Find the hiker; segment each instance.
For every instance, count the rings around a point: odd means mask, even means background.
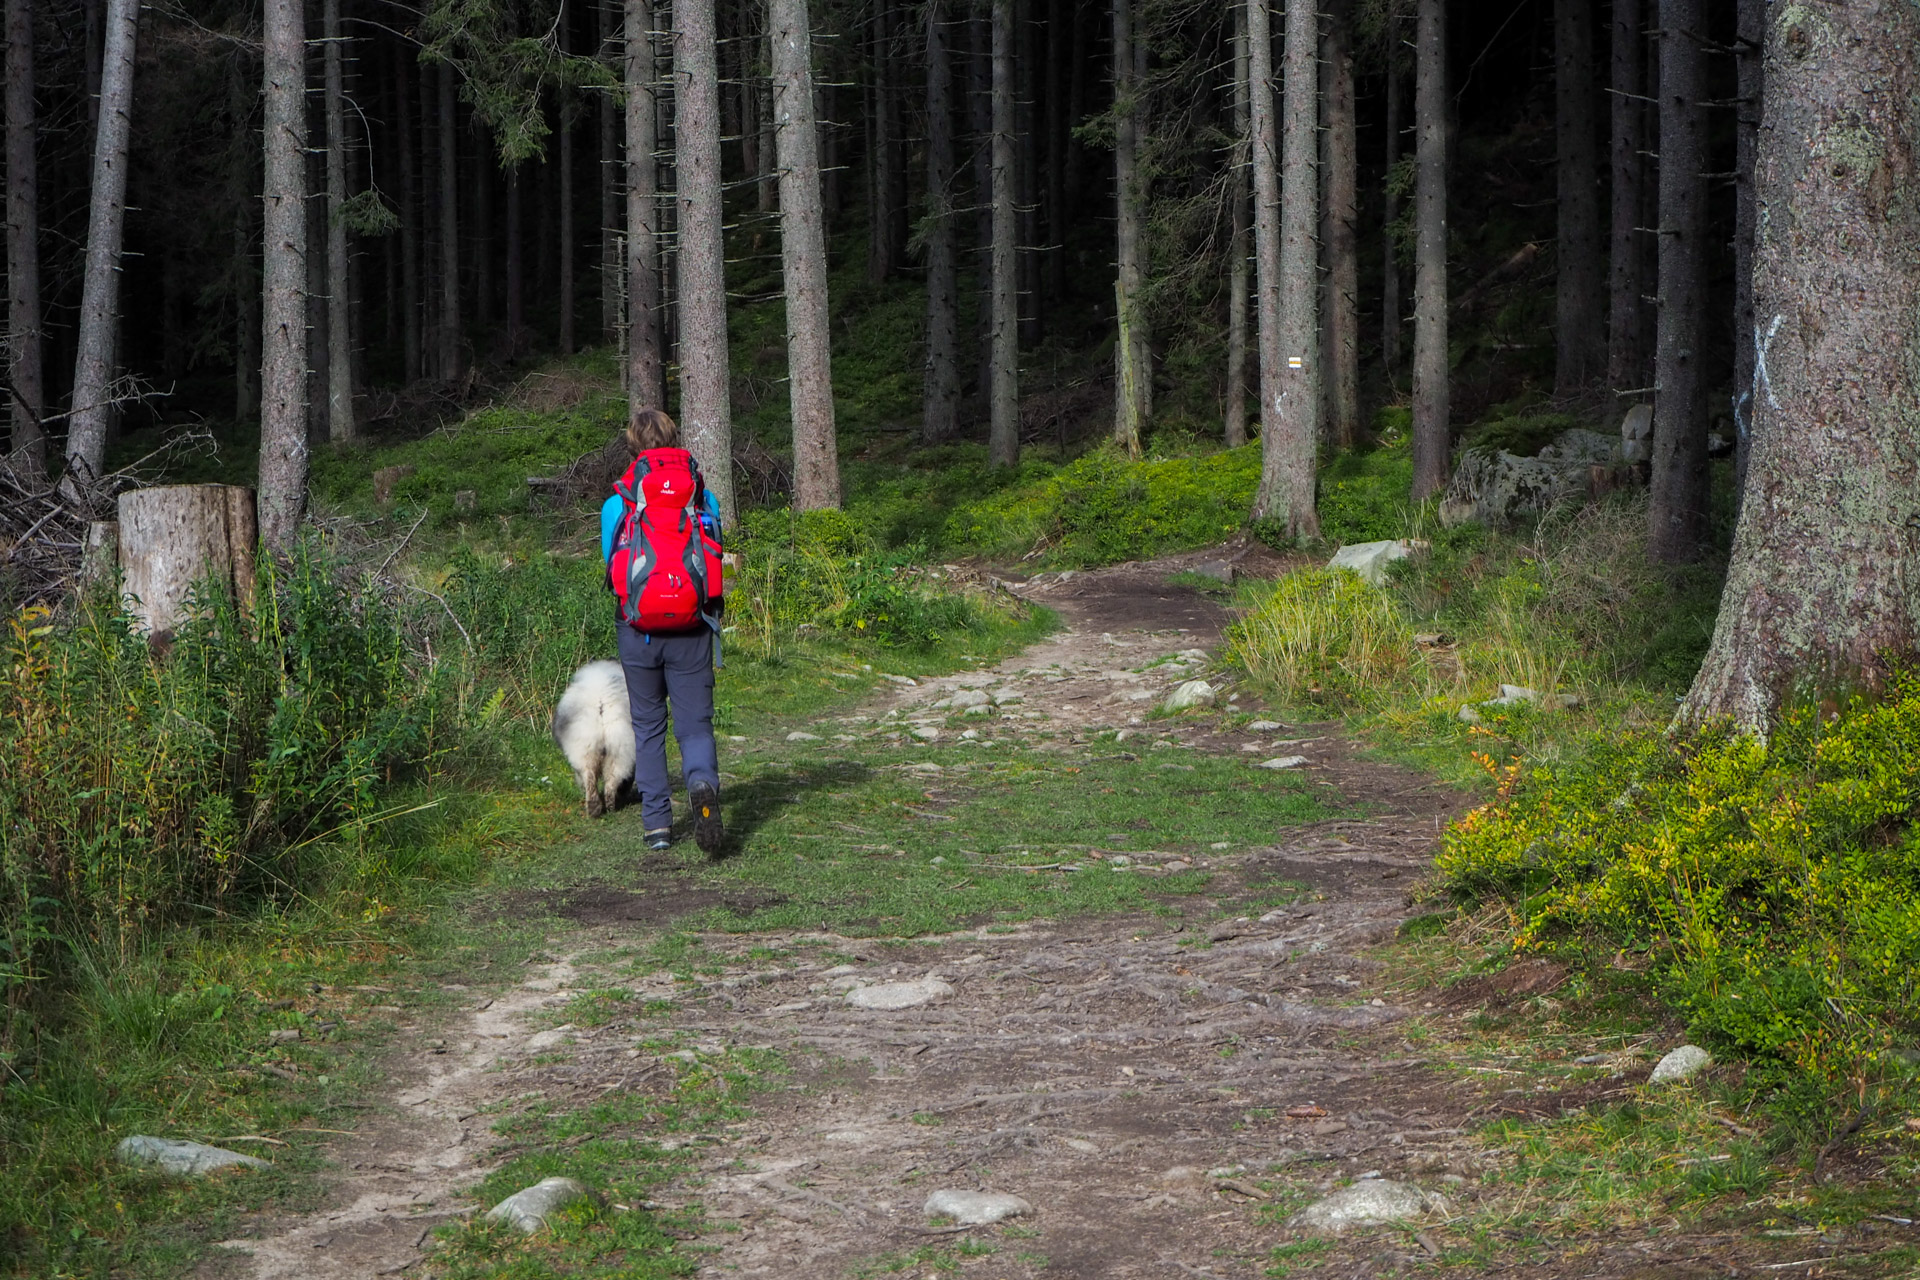
[[[637,413],[626,429],[625,440],[636,456],[601,510],[601,545],[616,603],[618,653],[625,677],[635,740],[635,785],[640,794],[646,847],[657,852],[673,846],[673,818],[665,742],[669,707],[694,817],[695,844],[709,855],[719,852],[723,839],[713,707],[714,676],[723,603],[719,510],[691,454],[681,447],[678,426],[664,411],[649,409]]]

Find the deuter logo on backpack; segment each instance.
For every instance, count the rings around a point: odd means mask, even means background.
[[[621,619],[643,632],[670,632],[717,624],[717,604],[724,590],[721,548],[698,505],[705,488],[697,465],[686,449],[666,448],[642,452],[615,487],[625,506],[609,564],[609,584],[618,598]]]

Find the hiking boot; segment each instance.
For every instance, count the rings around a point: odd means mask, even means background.
[[[710,855],[719,853],[725,836],[717,791],[710,784],[698,784],[691,790],[690,799],[694,814],[694,839],[699,849]]]
[[[671,829],[662,829],[647,832],[645,838],[645,847],[650,851],[664,851],[670,849],[674,843]]]

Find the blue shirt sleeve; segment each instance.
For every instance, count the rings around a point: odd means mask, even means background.
[[[608,498],[601,508],[601,541],[603,562],[610,562],[614,543],[624,511],[624,501],[617,493]]]

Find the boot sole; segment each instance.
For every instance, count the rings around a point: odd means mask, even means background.
[[[692,797],[694,813],[694,837],[696,845],[702,852],[712,855],[719,853],[724,842],[724,827],[720,813],[717,794],[704,788]]]

